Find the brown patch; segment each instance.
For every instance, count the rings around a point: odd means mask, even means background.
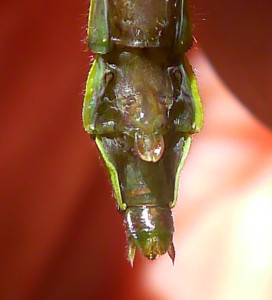
[[[126,197],[131,198],[133,198],[137,196],[151,193],[150,189],[149,189],[146,187],[141,187],[126,194]]]

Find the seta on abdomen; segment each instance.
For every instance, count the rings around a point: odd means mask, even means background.
[[[174,224],[171,211],[177,200],[179,176],[189,150],[191,141],[191,134],[199,132],[203,125],[203,112],[194,74],[185,54],[190,49],[192,42],[191,26],[186,0],[91,0],[88,27],[88,46],[96,56],[88,77],[83,109],[83,121],[85,130],[94,138],[109,172],[119,210],[123,214],[128,242],[128,258],[133,265],[136,247],[150,260],[167,252],[174,262],[175,254],[173,243]]]

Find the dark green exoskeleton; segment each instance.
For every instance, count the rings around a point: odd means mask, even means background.
[[[193,71],[185,55],[192,43],[191,27],[186,0],[91,0],[88,28],[88,46],[96,56],[88,77],[83,110],[83,120],[85,129],[95,140],[109,172],[118,206],[124,216],[128,241],[128,258],[133,265],[136,247],[148,258],[152,259],[167,252],[174,262],[175,252],[172,240],[174,229],[171,210],[175,205],[178,193],[179,176],[190,147],[191,134],[199,132],[203,124],[203,111]]]

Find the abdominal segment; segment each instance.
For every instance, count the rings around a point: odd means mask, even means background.
[[[138,155],[138,151],[134,147],[134,140],[130,136],[124,135],[115,138],[105,137],[102,138],[102,144],[107,154],[110,161],[116,168],[118,172],[118,176],[123,202],[128,206],[139,206],[143,205],[169,207],[169,204],[173,201],[175,185],[176,175],[178,167],[183,155],[183,149],[186,139],[186,135],[173,130],[164,135],[165,143],[164,153],[156,163],[144,160]]]

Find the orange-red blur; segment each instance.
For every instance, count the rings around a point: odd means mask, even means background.
[[[133,270],[126,258],[124,226],[116,208],[107,174],[95,146],[82,127],[81,114],[84,87],[90,65],[90,53],[83,51],[89,1],[4,0],[0,4],[0,83],[0,119],[1,137],[0,160],[0,299],[73,299],[215,300],[264,300],[272,298],[272,137],[270,131],[250,114],[216,74],[207,57],[200,51],[193,51],[190,59],[196,70],[205,111],[205,128],[194,139],[191,152],[181,175],[180,195],[178,204],[174,211],[176,230],[175,236],[176,262],[174,267],[167,256],[151,262],[137,255]],[[209,18],[209,11],[205,10],[205,1],[194,1],[202,4],[205,18]],[[206,37],[200,34],[199,43]],[[262,93],[256,101],[262,101]],[[215,67],[219,60],[216,56]]]

